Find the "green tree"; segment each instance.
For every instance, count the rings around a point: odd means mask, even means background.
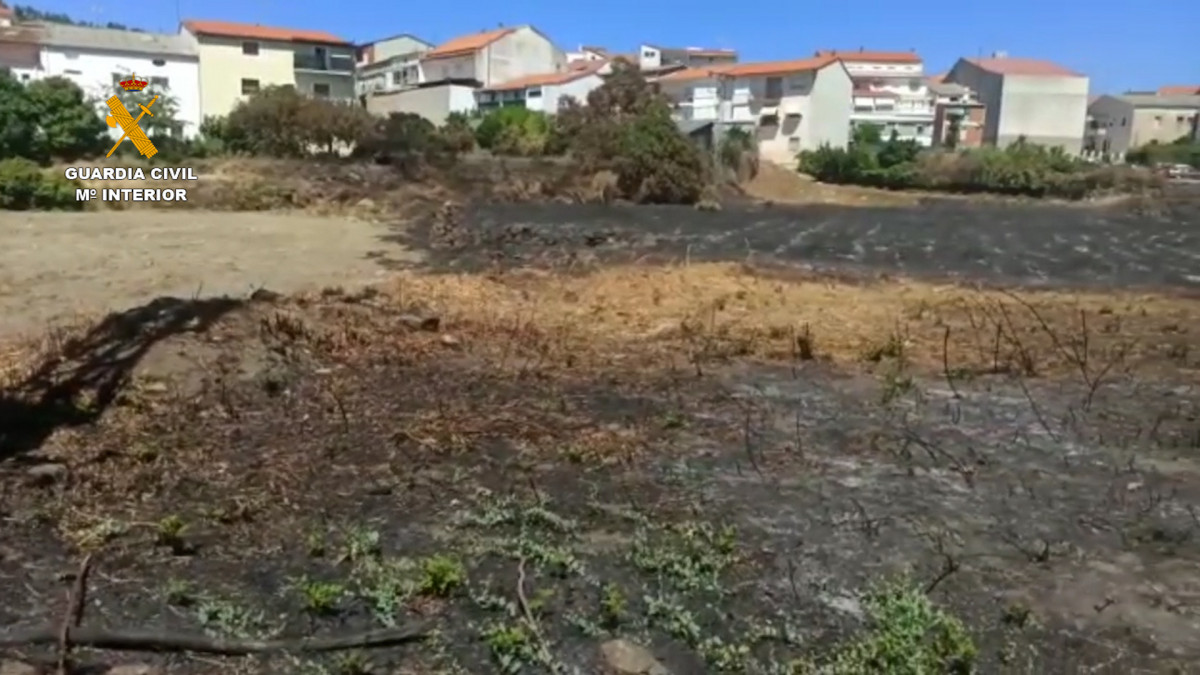
[[[0,159],[21,157],[34,159],[37,150],[39,130],[36,123],[35,111],[25,86],[20,82],[6,69],[0,69]]]
[[[26,86],[27,94],[40,129],[38,154],[42,157],[51,157],[72,161],[96,152],[102,147],[108,127],[98,114],[94,104],[85,97],[83,91],[71,81],[60,77],[52,77],[32,82]]]
[[[863,123],[853,126],[850,144],[857,146],[868,146],[872,147],[880,145],[883,141],[882,133],[882,129],[879,125],[867,123]]]

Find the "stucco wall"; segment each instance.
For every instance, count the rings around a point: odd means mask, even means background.
[[[811,91],[810,116],[807,132],[801,143],[803,150],[812,150],[826,144],[836,148],[845,148],[849,142],[851,109],[846,104],[852,97],[854,82],[844,67],[836,63],[817,70],[816,79]]]
[[[392,57],[417,52],[422,52],[430,49],[428,45],[410,36],[405,35],[376,42],[371,45],[373,57],[371,62],[379,62]]]
[[[478,52],[459,56],[430,59],[421,62],[421,82],[437,82],[454,79],[482,79],[476,74],[483,71],[483,60],[482,52]]]
[[[1104,134],[1095,136],[1095,152],[1123,155],[1130,147],[1134,107],[1128,102],[1114,96],[1102,96],[1089,106],[1088,114],[1092,116],[1098,126],[1104,129]]]
[[[581,104],[586,104],[587,96],[590,92],[603,84],[604,80],[599,75],[592,74],[562,84],[543,87],[543,95],[540,110],[553,115],[558,112],[560,101],[565,97],[571,97]]]
[[[996,144],[1000,147],[1007,146],[1023,136],[1028,142],[1051,147],[1060,147],[1070,153],[1077,154],[1081,151],[1088,106],[1088,79],[1082,77],[1024,76],[1005,75],[1003,79],[1001,106]]]
[[[963,85],[974,91],[978,100],[985,105],[985,115],[983,129],[983,144],[996,144],[998,140],[1002,107],[1003,81],[1001,77],[984,70],[965,60],[959,60],[947,75],[944,81]]]
[[[484,50],[484,62],[479,78],[486,87],[529,75],[562,71],[566,65],[566,54],[543,35],[528,27],[522,27],[495,41]]]
[[[41,57],[43,69],[39,76],[62,76],[74,82],[87,94],[105,102],[112,95],[122,93],[113,87],[113,74],[120,74],[120,79],[126,79],[134,73],[140,79],[155,82],[157,78],[165,78],[167,91],[177,104],[176,120],[183,123],[183,133],[189,137],[195,135],[202,119],[200,105],[200,71],[197,58],[191,57],[131,52],[126,53],[49,47],[44,48]],[[163,65],[155,65],[155,60],[159,60]]]
[[[261,89],[273,85],[295,85],[293,49],[289,43],[259,42],[258,55],[246,55],[241,51],[244,40],[203,36],[198,38],[200,73],[200,101],[202,115],[226,115],[243,97],[241,90],[242,79],[257,79]]]
[[[469,112],[476,107],[473,88],[465,86],[445,84],[435,86],[423,87],[368,97],[366,106],[369,112],[379,115],[386,115],[392,113],[415,113],[439,125],[443,123],[451,112]]]

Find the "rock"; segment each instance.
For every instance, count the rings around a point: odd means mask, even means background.
[[[452,335],[448,334],[442,334],[440,338],[440,342],[445,346],[453,348],[460,346],[461,344],[460,340],[456,337]]]
[[[5,659],[0,661],[0,675],[40,675],[45,671],[35,666],[24,662],[13,660]]]
[[[46,463],[29,468],[26,473],[30,483],[37,486],[48,486],[60,481],[66,477],[68,473],[66,466],[56,463]]]
[[[623,639],[614,639],[602,644],[600,648],[602,657],[614,675],[670,675],[669,671],[644,647]]]
[[[263,288],[259,288],[250,295],[250,301],[271,303],[279,301],[283,296],[279,293]]]
[[[373,210],[376,206],[375,201],[369,198],[363,198],[357,202],[356,207],[363,209],[369,209]]]
[[[667,339],[679,337],[683,332],[683,328],[680,322],[676,321],[667,321],[660,324],[646,334],[646,337],[650,339]]]
[[[440,327],[440,318],[436,316],[421,317],[413,314],[405,314],[398,317],[398,321],[409,329],[431,332],[436,332]]]
[[[163,675],[163,669],[147,664],[120,664],[112,667],[108,670],[104,672],[104,675]]]

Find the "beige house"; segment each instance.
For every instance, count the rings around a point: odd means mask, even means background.
[[[356,88],[360,97],[396,91],[417,86],[420,82],[420,56],[435,46],[409,34],[401,34],[357,46],[357,61]]]
[[[299,30],[219,21],[187,20],[180,30],[195,41],[199,57],[200,79],[200,107],[204,116],[228,114],[240,100],[270,85],[290,85],[308,96],[351,101],[354,97],[355,48],[350,42],[324,31]]]
[[[1047,61],[1012,57],[998,53],[989,58],[961,58],[944,77],[944,82],[963,85],[973,91],[986,109],[983,136],[983,143],[1004,148],[1022,137],[1031,143],[1060,148],[1071,154],[1081,153],[1088,102],[1089,80],[1087,76]]]
[[[756,135],[760,156],[765,160],[792,167],[798,153],[825,145],[845,148],[849,140],[853,81],[844,63],[836,57],[825,56],[790,61],[747,63],[687,69],[666,75],[657,80],[660,90],[674,102],[677,119],[687,121],[713,121],[721,128],[742,127]]]
[[[1119,158],[1130,150],[1152,143],[1168,144],[1193,135],[1200,112],[1200,94],[1163,95],[1159,94],[1129,94],[1120,96],[1102,95],[1089,104],[1085,149],[1100,154]]]

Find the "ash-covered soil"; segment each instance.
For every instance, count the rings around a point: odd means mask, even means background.
[[[958,198],[926,198],[917,206],[867,207],[728,204],[722,212],[702,212],[686,207],[660,207],[563,204],[487,204],[431,219],[419,226],[394,233],[388,239],[420,250],[434,250],[429,263],[440,268],[471,269],[490,264],[550,264],[637,260],[648,256],[678,260],[751,260],[804,266],[814,270],[897,274],[920,278],[947,278],[1026,286],[1153,287],[1200,288],[1200,189],[1179,184],[1160,197],[1102,205]]]
[[[465,322],[423,323],[384,301],[330,296],[320,300],[213,307],[139,353],[137,326],[125,326],[99,363],[68,364],[82,392],[52,387],[6,404],[0,500],[0,631],[59,622],[70,575],[86,550],[97,554],[84,624],[245,637],[341,634],[421,620],[434,630],[423,643],[316,658],[216,659],[79,653],[88,662],[150,658],[174,672],[599,672],[614,665],[617,637],[645,648],[669,672],[953,672],[972,661],[980,672],[1165,672],[1200,658],[1199,392],[1187,374],[1143,380],[1123,367],[1062,379],[917,370],[899,345],[858,368],[836,368],[818,358],[771,364],[708,351],[679,359],[634,342],[599,361],[561,348],[534,326],[483,329]],[[135,375],[109,397],[96,391],[96,370],[120,367]],[[136,355],[114,366],[114,353]],[[154,354],[159,370],[141,367]]]

